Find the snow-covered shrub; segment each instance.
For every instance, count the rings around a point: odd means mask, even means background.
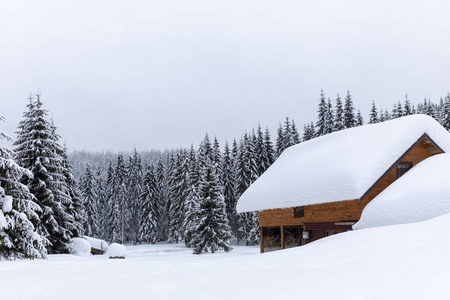
[[[109,247],[108,253],[108,257],[111,259],[112,258],[125,258],[126,256],[126,250],[125,246],[122,245],[117,243],[112,243]]]

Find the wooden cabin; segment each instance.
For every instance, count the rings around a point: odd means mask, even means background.
[[[351,230],[353,225],[358,221],[365,206],[392,183],[420,162],[431,156],[450,151],[450,134],[437,122],[428,116],[414,115],[376,124],[344,130],[301,143],[286,150],[272,166],[243,194],[238,203],[238,212],[258,211],[261,242],[261,253],[276,250],[300,246],[334,234]]]

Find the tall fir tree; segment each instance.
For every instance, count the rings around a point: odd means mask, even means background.
[[[291,128],[293,139],[294,145],[300,143],[301,141],[301,139],[297,128],[295,124],[294,120],[292,120],[292,124]]]
[[[138,241],[141,243],[156,243],[158,236],[158,222],[160,219],[160,213],[158,197],[158,192],[159,194],[157,179],[155,172],[154,166],[152,165],[146,167],[145,175],[143,177],[138,214],[139,224],[138,235]]]
[[[257,169],[254,154],[254,146],[251,140],[246,133],[240,142],[238,154],[236,161],[236,181],[235,192],[238,199],[245,191],[257,178]],[[244,213],[239,215],[238,220],[238,239],[244,240],[248,246],[255,238],[251,235],[255,232],[253,226],[255,224],[248,221],[255,217],[251,213]]]
[[[317,121],[316,124],[316,136],[321,136],[325,134],[326,134],[326,119],[327,107],[328,107],[323,89],[322,88],[319,100]]]
[[[376,106],[374,101],[372,101],[372,105],[371,107],[369,120],[369,124],[373,124],[381,122],[380,121],[378,117],[378,114]]]
[[[269,166],[272,165],[275,160],[275,156],[274,147],[271,138],[270,133],[267,127],[266,128],[264,135],[264,142],[266,150],[267,158],[267,159]]]
[[[281,123],[280,123],[278,128],[277,131],[276,146],[276,156],[279,157],[284,150],[285,149],[284,145],[283,130]]]
[[[127,239],[126,233],[127,225],[131,217],[129,208],[128,203],[126,182],[127,172],[123,156],[122,154],[118,154],[116,164],[114,171],[112,193],[112,203],[113,223],[111,227],[114,231],[114,235],[112,237],[112,241],[115,242],[125,243]]]
[[[159,215],[161,216],[158,222],[158,241],[165,241],[168,239],[169,217],[169,210],[170,204],[168,194],[168,189],[169,191],[168,184],[167,175],[168,171],[164,165],[162,159],[159,159],[157,164],[156,171],[157,186],[158,190]]]
[[[138,238],[140,226],[139,222],[140,218],[141,199],[142,189],[141,185],[143,178],[143,172],[141,158],[136,149],[134,149],[134,153],[131,158],[130,156],[127,170],[128,172],[126,180],[127,190],[127,194],[129,213],[130,217],[127,230],[128,241],[134,243],[138,242]]]
[[[227,143],[226,142],[224,149],[222,165],[223,165],[223,192],[226,209],[227,217],[229,221],[229,224],[233,232],[237,232],[237,211],[236,213],[237,198],[235,194],[235,180],[236,174],[235,170],[234,159]]]
[[[260,125],[258,124],[256,136],[256,141],[254,145],[255,149],[255,156],[257,168],[257,172],[258,176],[260,176],[267,170],[270,165],[267,149],[265,142],[264,136]]]
[[[107,203],[107,199],[104,180],[102,170],[100,166],[98,166],[94,177],[95,190],[97,197],[98,210],[99,226],[99,231],[97,237],[104,239],[108,239],[106,234],[108,230],[107,217],[108,208]]]
[[[339,131],[345,129],[344,122],[344,115],[343,104],[339,94],[337,94],[336,102],[335,104],[335,108],[334,131]]]
[[[414,114],[412,104],[411,106],[410,100],[409,100],[407,95],[405,95],[404,108],[404,114],[405,116]]]
[[[72,201],[69,195],[67,186],[64,180],[61,154],[61,147],[55,134],[54,129],[48,119],[48,112],[42,106],[41,95],[37,93],[35,101],[31,96],[29,105],[27,105],[28,111],[24,113],[23,119],[18,125],[19,130],[17,139],[14,144],[17,157],[17,161],[20,166],[31,171],[33,178],[25,178],[24,181],[35,198],[36,203],[40,206],[42,210],[39,217],[39,221],[35,221],[35,225],[38,232],[49,240],[51,244],[47,248],[49,253],[68,253],[70,249],[68,245],[71,241],[74,218],[67,212],[66,208]]]
[[[183,223],[185,216],[185,202],[189,186],[188,177],[188,161],[186,156],[186,152],[184,149],[180,149],[176,156],[175,163],[169,184],[170,186],[169,195],[171,204],[169,212],[170,216],[169,233],[169,242],[177,243],[184,240],[184,232]],[[212,154],[211,148],[209,148],[209,154],[203,153],[206,155]],[[206,161],[202,160],[202,164]]]
[[[106,218],[105,222],[107,231],[106,238],[111,242],[120,242],[120,232],[121,228],[120,221],[120,205],[117,200],[115,192],[117,189],[115,186],[115,179],[114,168],[111,160],[107,172],[106,189],[106,201],[107,205]]]
[[[325,117],[324,134],[328,134],[333,132],[335,127],[334,113],[331,102],[330,98],[328,98],[328,100],[325,113]]]
[[[85,172],[82,179],[81,189],[81,193],[84,205],[86,215],[86,219],[84,224],[84,231],[86,235],[93,237],[98,235],[100,231],[99,216],[98,210],[99,206],[97,202],[98,198],[97,191],[95,184],[94,177],[89,163],[86,167]]]
[[[356,126],[357,122],[356,117],[354,111],[354,106],[352,98],[350,91],[347,91],[347,94],[345,98],[344,111],[344,124],[345,128],[351,128]]]
[[[307,141],[313,139],[316,135],[314,129],[314,125],[311,121],[311,124],[308,124],[304,125],[303,140],[303,141]]]
[[[0,145],[0,260],[19,259],[32,259],[45,258],[46,254],[46,247],[49,241],[35,231],[32,221],[37,223],[41,212],[40,208],[34,201],[34,197],[26,186],[20,182],[22,179],[32,177],[32,173],[18,165],[14,160],[15,155],[13,151],[4,146]],[[12,141],[10,136],[0,130],[0,140]],[[0,121],[4,121],[4,118],[0,116]]]
[[[358,110],[357,115],[357,126],[362,126],[364,123],[362,115],[360,111],[361,110]]]
[[[212,163],[206,162],[202,170],[199,188],[199,194],[198,209],[195,223],[195,230],[192,239],[189,243],[195,254],[199,254],[207,252],[213,253],[223,249],[226,253],[232,249],[230,245],[231,232],[226,215],[224,202],[218,177]]]
[[[73,225],[71,231],[73,237],[81,237],[84,233],[83,224],[85,221],[85,214],[84,207],[77,181],[74,176],[73,171],[73,167],[70,161],[68,154],[68,149],[64,146],[61,153],[64,179],[68,189],[69,195],[72,200],[70,204],[67,208],[68,212],[73,218]]]

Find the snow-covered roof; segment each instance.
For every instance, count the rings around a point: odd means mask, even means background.
[[[365,193],[423,134],[427,134],[444,152],[450,152],[450,134],[434,119],[425,115],[412,115],[380,123],[347,129],[304,142],[286,149],[276,161],[259,179],[254,182],[240,198],[237,205],[238,212],[257,211],[269,209],[284,208],[356,199],[360,199]]]
[[[369,203],[363,211],[360,221],[353,226],[353,229],[409,223],[427,220],[450,212],[450,154],[446,153],[431,157],[423,161],[413,168],[387,188]]]

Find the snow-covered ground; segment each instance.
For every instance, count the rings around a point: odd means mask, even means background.
[[[417,223],[372,228],[343,233],[320,240],[303,247],[263,254],[259,254],[259,247],[235,246],[233,252],[201,255],[194,255],[182,245],[157,244],[157,245],[127,246],[127,258],[123,260],[109,260],[106,255],[88,258],[72,255],[52,255],[46,260],[0,262],[0,283],[1,299],[284,299],[450,299],[449,281],[450,273],[450,214],[434,219]]]

